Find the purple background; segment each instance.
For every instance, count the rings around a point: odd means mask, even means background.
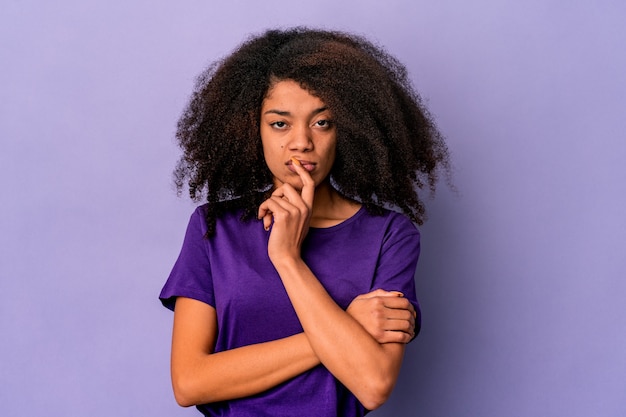
[[[161,307],[156,298],[179,250],[192,204],[175,196],[169,176],[178,154],[172,140],[175,124],[199,71],[214,58],[226,54],[249,33],[270,27],[302,24],[355,31],[380,42],[404,62],[447,137],[454,158],[456,194],[442,187],[430,206],[430,220],[423,228],[423,254],[417,280],[425,321],[422,335],[410,346],[400,382],[389,403],[372,416],[626,416],[626,198],[624,194],[626,175],[626,4],[622,0],[556,1],[323,1],[297,4],[273,0],[261,2],[47,1],[4,0],[0,6],[0,293],[0,414],[4,416],[194,416],[197,412],[176,407],[170,388],[168,363],[171,314]]]

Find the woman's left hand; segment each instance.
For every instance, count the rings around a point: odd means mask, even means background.
[[[268,245],[268,254],[272,262],[289,257],[296,259],[300,257],[300,249],[308,230],[314,198],[315,186],[314,180],[298,161],[292,158],[294,167],[304,185],[299,193],[291,184],[284,183],[273,192],[271,196],[260,205],[257,218],[262,219],[266,230],[271,229]]]
[[[357,296],[350,304],[346,311],[379,343],[409,343],[415,336],[415,323],[416,313],[412,304],[399,291],[387,291],[379,289]]]

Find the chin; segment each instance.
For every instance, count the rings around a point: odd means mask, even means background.
[[[276,179],[274,183],[274,189],[275,189],[285,184],[289,184],[292,187],[298,191],[301,191],[303,185],[301,180],[298,178],[293,179],[289,178],[284,180],[280,179]],[[315,185],[317,188],[318,183],[315,179]]]

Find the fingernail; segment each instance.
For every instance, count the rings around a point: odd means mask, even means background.
[[[300,167],[302,167],[302,165],[299,160],[298,160],[294,157],[292,157],[290,158],[292,162],[296,165]]]

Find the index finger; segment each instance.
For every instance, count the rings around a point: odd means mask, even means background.
[[[314,199],[315,185],[314,180],[306,169],[301,165],[300,161],[293,157],[291,159],[295,168],[296,172],[300,177],[302,181],[303,185],[301,192],[301,196],[303,200],[307,205],[310,209],[312,207]]]
[[[364,298],[385,297],[404,297],[403,293],[402,293],[398,291],[387,291],[383,289],[377,289],[368,293],[362,294],[357,297],[358,298]]]

